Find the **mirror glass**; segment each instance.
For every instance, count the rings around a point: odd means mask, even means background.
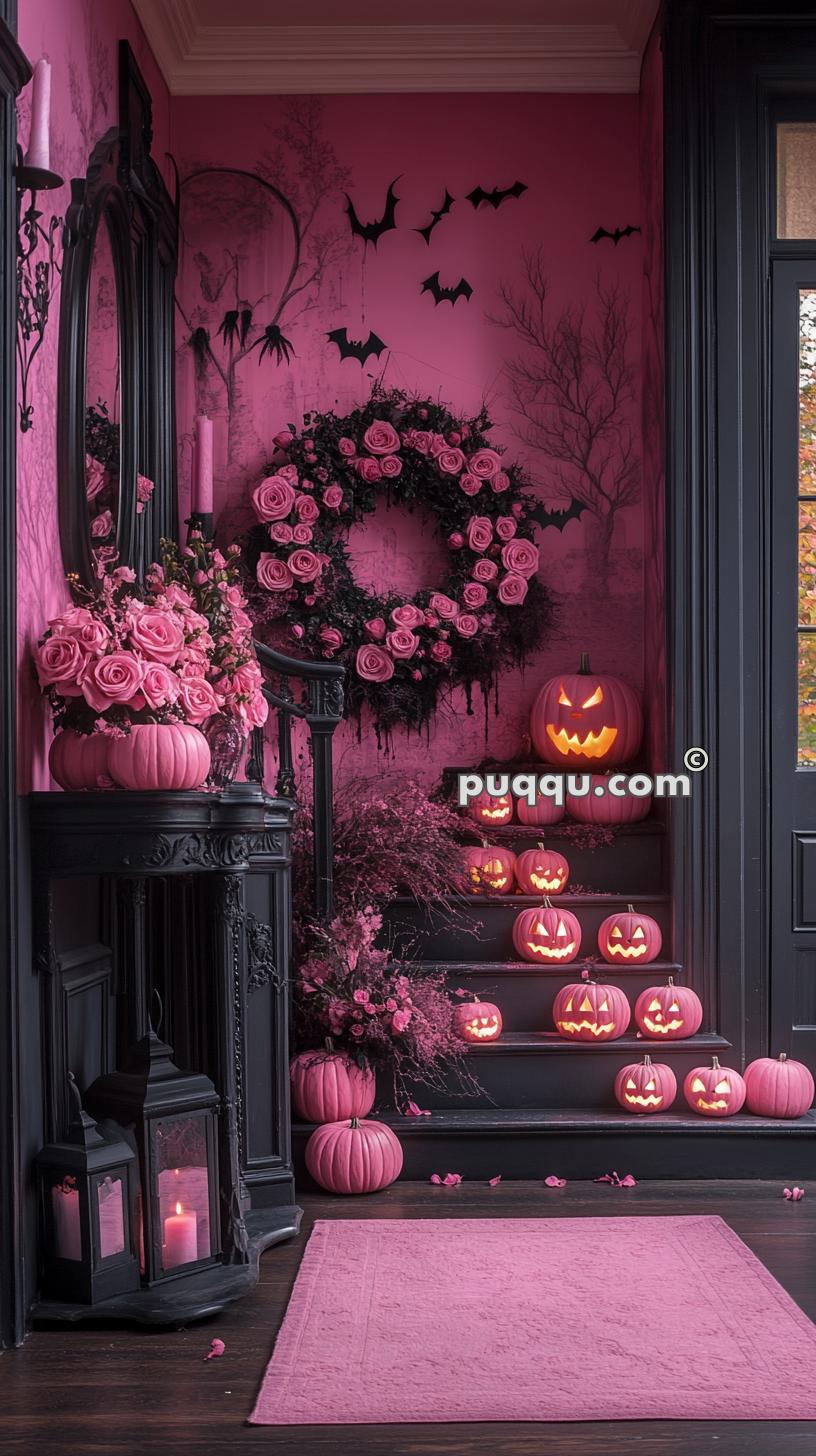
[[[89,277],[85,393],[85,483],[91,548],[96,562],[103,561],[115,552],[119,517],[120,491],[120,418],[121,396],[119,315],[116,275],[109,232],[103,212],[96,230]]]

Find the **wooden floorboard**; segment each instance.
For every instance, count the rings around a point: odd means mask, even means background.
[[[260,1284],[250,1296],[217,1319],[179,1331],[157,1333],[117,1328],[45,1329],[33,1332],[23,1348],[0,1355],[0,1450],[7,1456],[59,1449],[68,1456],[141,1454],[145,1456],[229,1456],[256,1451],[314,1456],[459,1456],[533,1456],[551,1452],[563,1456],[700,1456],[701,1451],[733,1456],[812,1456],[816,1449],[816,1423],[622,1422],[599,1424],[261,1428],[245,1426],[296,1273],[305,1240],[315,1218],[525,1217],[719,1213],[746,1242],[812,1318],[816,1319],[816,1192],[795,1205],[784,1201],[780,1185],[764,1183],[642,1183],[632,1191],[576,1182],[561,1190],[547,1190],[540,1184],[512,1182],[493,1189],[475,1184],[448,1189],[406,1182],[365,1200],[304,1196],[303,1234],[290,1244],[270,1250],[262,1259]],[[214,1334],[226,1341],[225,1356],[205,1364],[203,1357]],[[648,1331],[648,1311],[621,1311],[634,1330]],[[581,1370],[576,1371],[576,1402],[580,1403]],[[648,1359],[643,1361],[644,1382],[649,1380]]]

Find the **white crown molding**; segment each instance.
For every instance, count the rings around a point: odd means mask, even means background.
[[[402,92],[637,92],[642,45],[633,45],[629,37],[646,39],[655,8],[654,0],[626,0],[627,38],[615,25],[377,25],[371,26],[197,25],[193,0],[132,0],[152,49],[172,95],[321,94]]]

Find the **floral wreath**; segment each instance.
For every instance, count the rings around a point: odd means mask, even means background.
[[[337,660],[348,668],[347,702],[354,713],[367,702],[378,728],[419,727],[434,714],[440,694],[455,684],[469,686],[479,682],[487,696],[501,668],[520,662],[540,639],[553,614],[550,596],[537,578],[540,551],[524,530],[536,507],[518,467],[506,464],[486,438],[491,425],[485,411],[473,418],[456,417],[441,403],[376,389],[367,404],[342,417],[332,412],[307,414],[300,434],[291,426],[275,436],[276,453],[268,473],[251,495],[258,523],[247,536],[248,598],[260,635],[286,623],[290,637],[312,655]],[[377,595],[355,583],[345,541],[349,526],[373,510],[382,497],[426,511],[435,518],[451,553],[450,572],[438,590]]]

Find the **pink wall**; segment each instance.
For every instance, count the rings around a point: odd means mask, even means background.
[[[32,62],[44,54],[52,63],[51,167],[67,180],[65,187],[39,197],[47,218],[53,212],[63,216],[69,200],[69,180],[84,175],[93,146],[117,120],[117,42],[128,39],[153,95],[155,154],[162,159],[169,144],[169,96],[128,0],[25,0],[19,7],[19,42]],[[59,329],[58,283],[44,340],[33,366],[30,383],[34,409],[34,429],[18,437],[18,507],[19,779],[21,791],[50,787],[46,758],[51,729],[30,667],[30,650],[47,621],[64,602],[66,593],[59,553],[55,458],[57,353]],[[19,100],[20,137],[24,144],[29,131],[30,91],[28,87]]]
[[[290,369],[247,355],[226,383],[212,367],[196,374],[188,341],[192,328],[206,327],[222,360],[216,330],[227,307],[266,295],[256,314],[262,324],[274,315],[291,259],[290,235],[279,210],[247,207],[235,194],[198,193],[198,206],[184,206],[177,363],[181,481],[188,481],[192,414],[200,408],[216,418],[216,512],[226,536],[248,523],[247,495],[262,473],[275,431],[313,407],[347,409],[365,397],[382,369],[386,384],[436,394],[459,410],[474,410],[486,399],[498,426],[496,437],[526,462],[538,493],[546,500],[565,496],[555,468],[539,449],[518,440],[503,367],[519,350],[511,336],[488,319],[501,311],[498,288],[523,285],[523,254],[541,248],[550,287],[547,309],[584,308],[592,316],[596,276],[625,290],[639,394],[643,255],[641,236],[590,244],[595,228],[642,224],[637,96],[399,96],[326,98],[180,98],[173,102],[173,147],[183,176],[202,166],[235,166],[262,172],[291,198],[307,234],[307,259],[296,281],[305,285],[283,312],[282,328],[297,352]],[[509,674],[500,691],[500,716],[490,716],[487,745],[480,701],[469,718],[460,693],[438,716],[428,742],[395,736],[394,771],[418,770],[430,781],[444,764],[477,762],[489,751],[505,758],[522,752],[529,708],[540,680],[590,649],[597,666],[642,683],[644,614],[641,505],[620,511],[614,538],[608,591],[598,585],[597,522],[592,515],[540,532],[543,578],[562,599],[562,629],[523,673]],[[365,580],[434,585],[442,558],[428,534],[395,513],[355,529],[355,554]],[[350,237],[343,193],[348,191],[362,220],[381,216],[388,183],[398,176],[397,230],[384,234],[375,250]],[[352,339],[375,332],[389,347],[379,360],[341,362],[325,334],[345,324]],[[464,276],[475,289],[470,302],[435,306],[419,283],[436,269],[448,285]],[[529,188],[520,199],[475,211],[463,196],[477,185],[507,187],[519,178]],[[371,765],[376,749],[371,733],[359,745],[349,728],[337,744],[349,773]],[[447,188],[458,201],[426,245],[415,229],[427,223]],[[640,445],[640,397],[630,412]]]

